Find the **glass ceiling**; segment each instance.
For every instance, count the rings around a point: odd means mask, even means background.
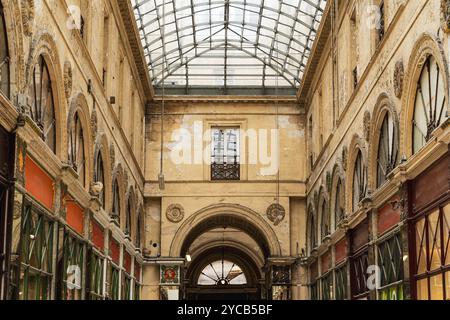
[[[132,2],[153,85],[158,93],[163,87],[166,93],[190,94],[211,92],[225,94],[241,89],[243,94],[254,92],[251,88],[256,88],[264,93],[271,94],[277,92],[294,93],[302,78],[327,0],[131,0]]]

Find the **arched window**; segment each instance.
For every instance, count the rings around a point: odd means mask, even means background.
[[[198,279],[197,283],[198,285],[213,286],[218,286],[239,285],[243,285],[247,284],[247,280],[245,275],[241,267],[236,264],[226,260],[223,257],[222,260],[216,261],[209,264],[203,269]]]
[[[136,229],[136,248],[141,248],[141,244],[142,238],[141,240],[142,235],[141,232],[142,225],[142,221],[141,212],[139,212],[138,216],[137,214]]]
[[[80,117],[78,112],[76,112],[70,124],[69,145],[69,160],[72,165],[73,169],[77,172],[79,179],[82,185],[85,186],[86,177],[85,166],[86,161],[85,154],[85,150],[84,137],[83,130]]]
[[[430,140],[432,132],[441,125],[447,116],[445,88],[443,77],[443,72],[440,68],[434,56],[430,56],[426,61],[417,84],[417,88],[415,100],[413,127],[413,152],[416,153]]]
[[[95,182],[101,183],[103,186],[102,190],[99,196],[99,199],[102,204],[102,206],[105,210],[105,182],[104,177],[105,179],[103,161],[102,156],[100,150],[97,155],[95,163],[95,167],[94,178]]]
[[[321,238],[322,240],[326,237],[330,235],[330,216],[325,199],[322,199],[321,206]]]
[[[40,56],[34,68],[32,82],[30,87],[31,113],[31,117],[36,124],[41,130],[43,139],[53,152],[56,152],[56,124],[54,106],[54,97],[50,75],[47,65],[43,56]]]
[[[112,214],[112,218],[115,219],[119,224],[120,222],[120,201],[119,186],[117,180],[115,180],[113,186],[113,197]]]
[[[367,170],[364,164],[361,151],[358,152],[355,163],[353,178],[353,211],[355,211],[360,201],[363,200],[366,195],[367,189]]]
[[[0,3],[0,91],[9,98],[10,92],[10,72],[8,44],[6,24],[3,9],[1,2]]]
[[[311,250],[317,247],[318,242],[317,239],[317,233],[315,219],[312,209],[310,209],[309,212],[309,223],[308,227],[309,231],[309,244],[310,250]]]
[[[335,217],[335,227],[343,220],[345,215],[344,202],[345,197],[344,194],[344,189],[342,186],[342,182],[340,178],[339,179],[336,186],[335,195],[335,213],[334,211]]]
[[[130,235],[131,235],[131,223],[133,206],[132,203],[132,199],[131,194],[128,199],[127,206],[126,214],[125,227],[125,234]]]
[[[389,173],[397,166],[398,162],[399,153],[398,146],[398,136],[393,119],[389,112],[387,112],[384,118],[380,131],[380,136],[378,145],[377,166],[377,188],[381,187],[385,182]]]

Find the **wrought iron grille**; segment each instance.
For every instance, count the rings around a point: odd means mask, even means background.
[[[240,180],[240,166],[239,143],[239,128],[216,128],[212,130],[212,141],[213,139],[211,158],[212,158],[211,165],[211,180]]]

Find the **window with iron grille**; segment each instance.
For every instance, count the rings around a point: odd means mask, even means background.
[[[369,293],[369,289],[367,285],[368,277],[367,271],[369,266],[368,259],[368,251],[365,251],[360,254],[356,256],[351,259],[351,279],[352,295],[353,299],[366,299]]]
[[[239,128],[212,128],[211,162],[211,180],[240,180],[240,155]]]
[[[336,300],[346,300],[348,299],[347,280],[347,265],[345,265],[335,270],[336,284]]]
[[[120,288],[119,286],[120,272],[119,268],[114,265],[114,264],[110,262],[110,277],[109,286],[110,284],[109,292],[109,296],[111,300],[119,300]]]
[[[24,206],[22,217],[21,238],[21,255],[20,288],[19,299],[24,300],[49,300],[51,297],[51,286],[54,275],[53,268],[53,238],[54,222],[49,219],[45,214],[35,209],[32,205],[27,203]]]
[[[403,292],[403,280],[404,276],[403,267],[403,253],[401,241],[401,234],[398,233],[389,239],[383,242],[377,246],[378,259],[378,263],[381,273],[381,288],[379,291],[380,300],[403,300],[404,297]]]
[[[321,300],[333,300],[334,291],[333,286],[333,272],[329,272],[328,274],[324,276],[321,280],[322,294]]]
[[[89,253],[89,264],[88,268],[89,276],[87,280],[89,283],[89,291],[87,295],[89,300],[103,300],[103,281],[104,259],[98,254],[93,250]]]

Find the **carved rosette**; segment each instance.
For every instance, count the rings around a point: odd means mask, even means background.
[[[22,16],[22,20],[23,28],[25,35],[30,36],[32,35],[33,24],[34,18],[35,7],[34,0],[22,0],[21,3]]]
[[[370,140],[371,122],[371,116],[369,111],[366,111],[364,114],[364,134],[365,140],[368,142]]]
[[[441,0],[441,22],[442,28],[446,33],[450,33],[450,0]]]
[[[66,61],[64,65],[64,72],[63,76],[64,80],[64,89],[66,97],[66,99],[69,99],[72,93],[73,81],[73,76],[71,63],[68,61]]]
[[[276,226],[280,224],[284,219],[285,217],[285,210],[281,205],[277,204],[273,204],[269,206],[266,212],[267,218]]]
[[[404,69],[404,65],[402,60],[397,61],[397,62],[395,66],[394,75],[394,90],[396,97],[400,99],[402,97],[404,80],[405,73]]]
[[[178,204],[173,204],[169,206],[166,211],[166,216],[168,220],[174,223],[177,223],[183,220],[184,218],[184,210],[182,206]]]

